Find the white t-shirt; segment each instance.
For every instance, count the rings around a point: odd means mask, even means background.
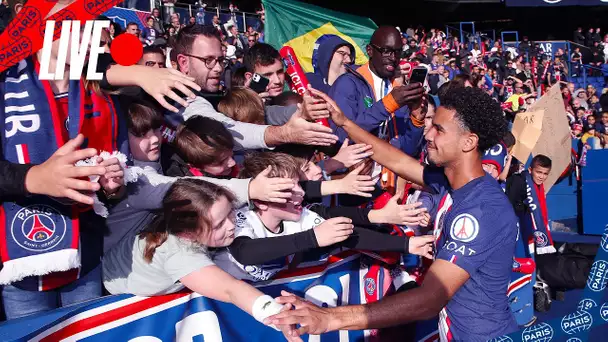
[[[298,222],[287,221],[283,221],[283,231],[278,233],[274,233],[268,230],[254,211],[248,210],[239,210],[236,214],[236,225],[235,238],[243,236],[254,239],[263,238],[269,238],[290,235],[306,231],[315,228],[325,220],[314,212],[304,208],[302,213],[301,218]],[[252,281],[264,281],[270,279],[277,273],[287,267],[293,258],[293,255],[275,260],[261,265],[243,265],[234,259],[228,251],[224,251],[219,253],[215,256],[213,261],[221,268],[235,278]]]
[[[102,264],[104,285],[111,294],[121,294],[126,293],[144,296],[148,296],[168,294],[179,291],[185,287],[178,281],[183,277],[204,267],[214,265],[209,257],[205,248],[170,234],[165,242],[156,248],[151,264],[144,260],[143,255],[146,243],[144,239],[140,239],[137,234],[122,240],[105,254]]]

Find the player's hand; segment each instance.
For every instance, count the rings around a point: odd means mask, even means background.
[[[331,314],[331,309],[319,307],[286,291],[281,291],[282,296],[276,299],[279,304],[290,304],[294,306],[295,310],[285,311],[273,316],[268,317],[264,322],[265,324],[284,325],[300,325],[300,328],[295,331],[294,336],[300,336],[307,334],[312,334],[317,335],[325,333],[332,330],[331,325],[334,320]]]
[[[269,165],[268,167],[249,182],[249,198],[265,202],[282,203],[287,203],[287,200],[291,198],[296,184],[294,184],[293,180],[289,178],[275,178],[277,177],[269,178],[268,175],[272,169]]]
[[[308,90],[312,96],[314,96],[316,100],[320,103],[326,103],[332,120],[338,127],[342,127],[346,123],[348,119],[344,114],[336,103],[326,94],[320,91],[315,89],[309,85]]]
[[[314,228],[314,231],[319,247],[326,247],[346,240],[353,232],[354,227],[350,218],[341,217],[337,217],[325,221],[318,226]]]
[[[413,254],[425,257],[429,259],[433,259],[432,250],[432,246],[434,242],[435,238],[433,235],[425,235],[423,236],[418,236],[410,237],[409,240],[408,250],[410,254]]]
[[[326,101],[321,101],[317,98],[312,95],[310,91],[306,91],[303,96],[303,103],[297,106],[302,110],[302,114],[304,118],[310,121],[316,121],[322,119],[329,118],[330,116],[329,106]]]
[[[339,193],[344,194],[349,194],[368,198],[372,197],[371,192],[374,192],[374,187],[377,182],[377,179],[372,179],[372,177],[368,175],[361,175],[361,173],[365,167],[365,164],[361,164],[361,165],[347,174],[344,178],[334,181],[339,183]]]
[[[34,194],[46,195],[51,197],[62,198],[68,198],[74,201],[89,205],[93,205],[93,198],[89,196],[100,189],[100,185],[96,182],[91,182],[88,177],[98,176],[102,176],[107,172],[104,166],[75,166],[74,164],[79,161],[90,158],[97,155],[97,150],[90,148],[79,150],[84,141],[84,136],[80,133],[77,137],[69,141],[60,148],[47,160],[43,163],[32,167],[26,175],[25,182],[25,188],[29,193]]]
[[[297,328],[295,324],[291,324],[293,325],[277,325],[276,327],[281,331],[288,342],[302,342],[302,339],[296,334]],[[288,304],[290,303],[284,305],[282,310],[280,311],[283,312],[288,311],[292,309],[293,308],[292,304]]]

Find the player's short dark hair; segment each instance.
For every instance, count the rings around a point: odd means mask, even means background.
[[[513,134],[509,131],[508,130],[503,138],[503,141],[507,148],[510,148],[514,146],[516,142],[516,140]]]
[[[268,44],[264,43],[258,43],[250,48],[245,55],[244,60],[244,64],[246,68],[247,72],[253,73],[256,65],[267,66],[274,64],[277,60],[281,61],[281,57],[279,53],[275,48]]]
[[[138,27],[139,29],[139,25],[137,23],[133,22],[130,22],[124,27],[128,28],[130,26],[134,25]]]
[[[472,133],[476,134],[479,138],[477,150],[482,152],[494,146],[502,140],[507,130],[507,123],[503,115],[503,112],[499,103],[495,101],[481,89],[469,87],[456,87],[447,92],[440,100],[442,108],[443,107],[456,112],[455,116],[460,122],[464,128]]]
[[[552,160],[548,157],[544,155],[540,154],[535,156],[534,157],[530,165],[532,169],[538,166],[551,169],[552,167]]]
[[[176,54],[188,54],[191,52],[192,48],[194,42],[197,37],[202,36],[210,38],[214,38],[221,42],[221,38],[218,31],[215,27],[210,25],[205,25],[193,24],[185,27],[180,30],[175,39],[172,46],[173,50],[175,50]]]

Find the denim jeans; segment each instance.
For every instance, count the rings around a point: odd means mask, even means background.
[[[83,277],[73,283],[54,290],[46,291],[30,291],[20,289],[11,285],[4,286],[2,290],[2,302],[7,320],[18,318],[47,311],[101,297],[102,293],[101,266],[98,266]]]

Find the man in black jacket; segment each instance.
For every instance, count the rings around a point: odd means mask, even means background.
[[[573,36],[573,42],[580,45],[584,45],[585,41],[585,37],[582,31],[582,27],[578,27]]]

